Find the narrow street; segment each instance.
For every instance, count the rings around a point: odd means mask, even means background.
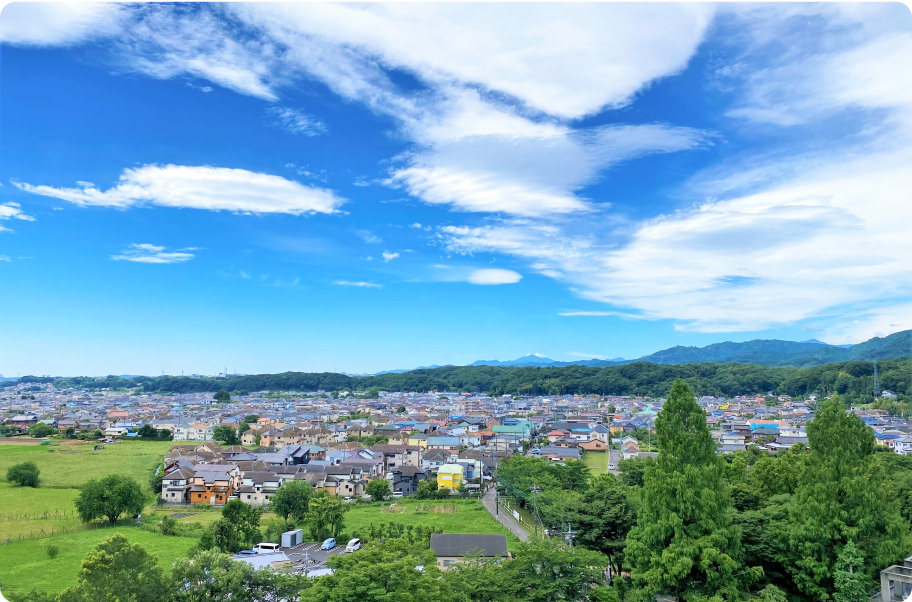
[[[530,535],[528,531],[513,518],[508,511],[502,510],[498,513],[496,505],[495,487],[490,487],[481,498],[481,502],[491,515],[494,517],[513,534],[522,541],[527,541]]]

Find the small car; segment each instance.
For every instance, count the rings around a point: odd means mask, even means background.
[[[399,491],[397,491],[392,494],[393,499],[394,498],[400,498],[404,496],[403,492]]]
[[[264,542],[258,544],[252,549],[261,554],[267,553],[272,553],[279,552],[280,548],[279,544],[273,543]]]
[[[327,538],[322,544],[320,550],[330,550],[336,547],[336,540],[333,538]]]
[[[346,546],[345,551],[346,553],[350,553],[358,550],[362,547],[360,539],[356,538],[350,540]]]
[[[345,502],[353,502],[353,498],[349,496],[347,496],[343,498],[344,503]]]

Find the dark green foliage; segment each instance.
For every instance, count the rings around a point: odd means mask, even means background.
[[[307,519],[312,537],[317,541],[321,541],[329,536],[337,537],[344,527],[344,515],[349,506],[340,498],[330,495],[323,489],[311,498]]]
[[[272,495],[269,507],[271,511],[280,516],[287,522],[291,517],[300,522],[305,519],[313,493],[313,488],[307,481],[299,480],[293,480],[284,484]]]
[[[8,470],[6,476],[7,481],[15,485],[33,487],[38,487],[40,482],[39,476],[40,470],[34,462],[23,462],[12,466]]]
[[[57,433],[57,430],[53,427],[47,424],[39,422],[32,425],[28,428],[28,434],[36,438],[43,438]]]
[[[872,584],[871,580],[861,571],[863,564],[863,555],[853,542],[849,541],[840,552],[836,563],[834,581],[835,582],[833,600],[835,602],[855,602],[861,600],[865,600]]]
[[[636,522],[636,504],[631,498],[631,491],[614,475],[598,475],[568,513],[568,520],[574,527],[577,534],[574,543],[605,554],[611,563],[615,574],[619,574],[623,563],[623,551],[627,534]]]
[[[170,573],[168,595],[165,599],[176,602],[208,602],[228,600],[235,602],[274,602],[295,600],[301,590],[310,587],[307,576],[281,573],[270,570],[256,570],[246,563],[236,561],[216,550],[200,550],[174,563]]]
[[[633,487],[642,487],[645,473],[647,468],[655,464],[655,459],[651,457],[646,456],[644,457],[636,457],[620,460],[618,464],[618,470],[621,474],[621,478],[625,485]]]
[[[728,486],[723,477],[723,468],[715,450],[715,444],[706,425],[704,411],[697,405],[692,388],[678,380],[673,386],[663,409],[655,419],[659,451],[657,463],[646,470],[643,489],[643,501],[636,526],[629,532],[625,554],[634,581],[641,593],[649,596],[663,592],[691,600],[718,595],[728,599],[739,598],[756,575],[756,571],[744,569],[739,529],[732,524],[733,510]]]
[[[213,438],[217,441],[219,441],[226,445],[238,445],[240,442],[236,430],[230,426],[224,425],[220,425],[213,428]]]
[[[47,545],[46,552],[49,558],[53,560],[58,556],[59,552],[59,548],[55,545]]]
[[[332,556],[328,563],[335,573],[315,581],[311,589],[302,592],[300,602],[362,602],[373,601],[434,602],[449,602],[452,598],[449,589],[441,578],[441,571],[437,568],[435,556],[427,546],[414,546],[401,539],[392,539],[381,544],[369,545],[357,553]]]
[[[141,546],[129,543],[124,535],[116,534],[100,543],[83,561],[78,584],[58,596],[57,600],[62,602],[77,601],[92,602],[102,600],[140,602],[157,602],[166,598],[167,585],[154,557],[147,553]]]
[[[230,401],[230,393],[223,389],[216,392],[214,396],[214,400],[220,402],[224,403]]]
[[[824,402],[807,428],[810,447],[802,475],[791,502],[789,539],[794,561],[792,572],[795,585],[805,596],[822,599],[834,593],[836,553],[851,540],[866,555],[858,570],[872,579],[879,570],[892,563],[902,559],[912,545],[908,524],[900,515],[898,501],[882,464],[875,459],[875,442],[873,432],[856,416],[846,413],[844,402],[837,397]]]
[[[388,497],[392,492],[389,482],[384,479],[378,478],[370,481],[366,488],[366,493],[371,496],[373,501],[381,501]]]
[[[771,391],[794,396],[815,393],[822,395],[837,392],[836,380],[841,377],[840,386],[849,400],[872,400],[873,382],[873,364],[869,361],[847,361],[803,369],[791,367],[771,367],[745,363],[664,365],[639,362],[602,368],[586,366],[541,367],[450,366],[399,373],[356,377],[334,373],[288,373],[241,376],[224,379],[167,376],[124,378],[113,376],[98,380],[93,377],[56,378],[25,376],[17,382],[53,383],[58,386],[93,389],[141,387],[145,392],[197,393],[215,390],[224,387],[236,390],[307,391],[325,390],[329,391],[378,389],[393,391],[459,390],[464,391],[482,391],[494,394],[532,395],[545,394],[557,385],[562,391],[587,394],[664,396],[676,378],[683,379],[701,394],[730,396]],[[912,398],[912,358],[878,360],[881,387],[897,392],[902,400]],[[11,386],[18,381],[8,381],[0,386]],[[902,355],[910,356],[908,345]]]
[[[146,502],[146,497],[139,483],[131,478],[115,474],[107,476],[99,480],[90,480],[81,488],[80,493],[75,502],[77,510],[82,520],[87,522],[104,517],[114,525],[124,512],[131,515],[140,514]]]
[[[608,564],[607,558],[600,553],[580,547],[569,548],[550,539],[533,539],[518,545],[514,560],[503,563],[498,581],[507,595],[506,599],[522,600],[532,602],[550,602],[556,600],[588,600],[594,589],[603,583],[602,575]]]

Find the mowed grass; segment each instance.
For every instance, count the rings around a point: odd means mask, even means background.
[[[105,445],[103,450],[93,451],[92,444],[73,446],[52,445],[47,446],[14,445],[0,446],[0,478],[4,479],[9,466],[26,461],[34,462],[40,469],[41,488],[77,488],[92,479],[96,479],[112,474],[119,474],[131,476],[145,485],[173,442],[163,441],[125,441],[119,444]],[[6,512],[6,508],[0,507],[0,513]]]
[[[519,541],[510,532],[493,518],[477,499],[428,500],[401,499],[395,502],[396,511],[389,511],[392,502],[354,504],[346,514],[344,532],[350,537],[366,536],[371,523],[378,525],[385,522],[399,522],[406,525],[421,525],[439,529],[446,533],[501,533],[506,535],[511,548]]]
[[[0,592],[12,602],[34,589],[48,593],[59,592],[75,584],[84,557],[92,551],[99,542],[117,533],[121,533],[132,543],[137,543],[157,558],[160,566],[167,571],[173,561],[185,556],[190,547],[199,542],[197,538],[159,535],[129,525],[89,530],[46,538],[26,540],[0,546]],[[56,545],[60,554],[51,560],[46,553],[48,545]]]
[[[590,469],[593,475],[607,474],[608,470],[609,451],[584,451],[582,455],[582,460]]]

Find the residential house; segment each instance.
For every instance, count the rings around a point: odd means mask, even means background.
[[[446,488],[454,491],[462,484],[463,480],[464,468],[461,464],[448,463],[439,467],[437,473],[437,478],[438,490]]]
[[[195,471],[191,466],[181,468],[177,468],[164,475],[162,483],[161,498],[163,502],[168,503],[184,504],[189,502],[189,493],[191,486],[191,481]]]
[[[400,492],[406,495],[414,494],[417,490],[419,482],[427,478],[427,473],[423,470],[419,468],[410,466],[402,466],[396,468],[387,474],[387,478],[390,482],[392,492]]]
[[[213,505],[224,505],[239,487],[241,482],[240,470],[237,465],[221,464],[199,465],[195,468],[190,491],[190,503],[207,503]]]

